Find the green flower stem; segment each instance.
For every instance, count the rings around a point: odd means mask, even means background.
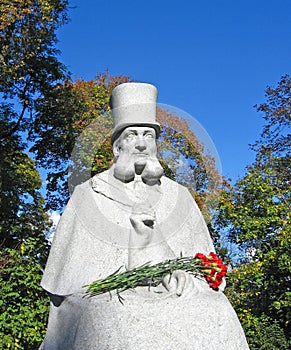
[[[140,285],[144,285],[145,283],[150,286],[156,286],[161,283],[164,277],[169,274],[171,275],[175,270],[182,270],[203,276],[205,275],[205,266],[199,265],[201,264],[201,260],[194,257],[181,257],[179,258],[165,261],[151,266],[149,262],[143,265],[124,272],[119,273],[121,267],[112,274],[105,278],[96,281],[83,287],[86,288],[85,295],[91,297],[116,290],[118,294],[128,289],[132,289]]]

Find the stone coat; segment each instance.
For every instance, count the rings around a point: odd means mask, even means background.
[[[166,241],[176,256],[191,256],[199,252],[206,254],[214,249],[208,230],[200,211],[187,189],[164,177],[161,178],[161,184],[151,187],[137,183],[124,184],[114,178],[111,169],[78,186],[75,190],[63,214],[55,234],[42,282],[42,287],[50,293],[66,297],[59,307],[51,305],[47,334],[41,348],[45,350],[87,349],[110,350],[136,350],[157,349],[161,350],[184,349],[200,349],[207,347],[229,350],[241,350],[248,349],[244,334],[234,311],[222,291],[213,291],[204,280],[200,280],[191,276],[187,281],[183,294],[179,297],[173,292],[167,292],[163,286],[153,287],[138,287],[133,291],[126,291],[121,294],[125,302],[120,303],[115,293],[89,298],[83,298],[83,286],[112,273],[122,266],[126,268],[128,261],[128,246],[130,232],[132,228],[129,219],[134,203],[141,201],[150,202],[157,218],[157,223]]]

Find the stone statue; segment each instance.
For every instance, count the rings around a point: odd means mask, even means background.
[[[244,350],[249,349],[242,329],[235,313],[222,290],[213,291],[205,281],[183,271],[175,271],[170,279],[166,277],[159,286],[142,285],[122,293],[123,305],[115,294],[109,295],[105,294],[90,298],[84,297],[84,285],[111,274],[123,265],[124,270],[149,262],[155,263],[180,256],[193,256],[198,252],[207,254],[214,249],[206,224],[194,200],[186,188],[163,176],[163,170],[157,158],[156,140],[161,129],[156,120],[156,108],[157,90],[153,85],[141,83],[126,83],[118,86],[112,91],[111,102],[115,126],[112,135],[112,142],[115,162],[111,168],[76,187],[58,225],[42,281],[42,286],[52,298],[47,333],[41,348],[45,350],[97,349],[102,350],[144,350],[148,349],[171,350],[175,349],[190,350],[210,348],[229,350]]]

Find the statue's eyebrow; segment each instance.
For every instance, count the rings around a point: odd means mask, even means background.
[[[155,134],[154,130],[150,129],[149,130],[145,130],[143,134],[146,135],[146,134],[150,134],[154,135]]]
[[[136,134],[137,134],[137,130],[133,128],[131,129],[127,129],[125,132],[126,135],[131,132],[135,133]]]

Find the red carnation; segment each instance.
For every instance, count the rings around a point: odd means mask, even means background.
[[[206,256],[205,255],[201,253],[197,253],[195,256],[195,258],[200,259],[203,261],[207,260],[206,259]]]

